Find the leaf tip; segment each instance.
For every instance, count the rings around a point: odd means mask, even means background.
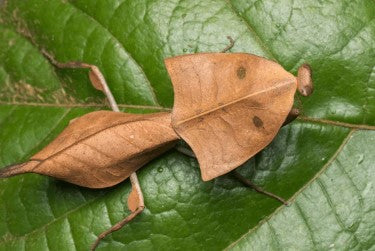
[[[5,167],[0,170],[0,178],[6,178],[11,177],[16,175],[21,174],[27,173],[31,171],[32,167],[34,167],[34,165],[29,165],[32,163],[30,162],[31,161],[23,163],[10,165]]]

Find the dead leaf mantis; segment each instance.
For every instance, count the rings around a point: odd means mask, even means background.
[[[107,111],[92,112],[72,121],[66,129],[52,142],[27,162],[10,166],[0,171],[0,177],[8,177],[19,174],[30,172],[52,176],[79,185],[92,188],[100,188],[112,186],[130,177],[132,189],[128,197],[128,206],[131,214],[98,236],[92,247],[93,251],[107,235],[121,228],[143,211],[145,206],[143,196],[136,173],[138,169],[155,157],[174,147],[179,139],[184,139],[193,151],[179,148],[180,151],[197,158],[200,165],[203,180],[210,180],[233,170],[267,146],[275,136],[282,125],[290,122],[298,116],[299,110],[292,107],[296,89],[304,96],[310,95],[313,90],[310,67],[305,64],[299,68],[297,78],[283,69],[279,64],[254,55],[242,53],[224,53],[234,45],[230,37],[231,44],[221,53],[202,53],[180,56],[166,59],[165,63],[173,83],[175,95],[175,103],[171,113],[160,113],[141,115],[121,113],[103,75],[95,65],[78,62],[60,63],[46,52],[44,53],[54,65],[60,68],[89,68],[89,77],[93,86],[104,93],[113,112]],[[232,172],[241,182],[259,192],[270,196],[286,204],[285,200],[261,189],[236,172]]]

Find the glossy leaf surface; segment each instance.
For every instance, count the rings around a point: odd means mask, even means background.
[[[281,204],[246,188],[229,176],[224,176],[209,182],[202,182],[197,161],[172,150],[139,171],[140,182],[144,190],[146,209],[142,215],[120,231],[105,239],[99,249],[180,249],[201,250],[222,249],[235,243],[250,230],[253,237],[244,238],[255,246],[327,249],[340,243],[347,249],[371,249],[375,243],[372,211],[375,202],[371,176],[374,153],[370,146],[375,144],[372,132],[375,128],[375,70],[374,66],[375,50],[375,1],[256,1],[235,0],[229,1],[120,1],[80,0],[68,1],[10,0],[2,11],[0,30],[0,165],[4,166],[26,160],[53,140],[68,124],[69,120],[94,110],[105,108],[103,94],[91,87],[85,70],[56,70],[40,53],[41,48],[48,50],[60,61],[78,60],[98,65],[102,71],[122,108],[128,112],[153,112],[170,108],[173,103],[173,90],[163,62],[164,58],[187,53],[220,51],[228,45],[227,35],[236,40],[231,52],[247,52],[275,60],[295,75],[298,66],[307,61],[312,66],[315,91],[313,95],[296,102],[295,106],[303,106],[303,118],[282,129],[270,146],[242,167],[240,171],[262,187],[285,198],[295,197],[296,202],[292,206],[274,213]],[[0,180],[0,249],[25,250],[86,250],[98,234],[127,215],[126,200],[130,187],[127,181],[112,188],[101,190],[85,189],[53,179],[32,174]],[[278,238],[270,239],[267,224],[263,220],[271,216],[270,222]],[[291,240],[289,226],[293,221],[300,234]],[[349,138],[352,128],[360,129]],[[331,226],[325,233],[320,229],[327,225]],[[303,213],[298,215],[298,204]],[[246,243],[237,247],[246,247]]]

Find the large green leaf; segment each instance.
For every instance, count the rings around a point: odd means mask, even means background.
[[[324,167],[296,198],[292,205],[287,208],[282,208],[273,214],[266,222],[251,230],[237,241],[232,244],[229,250],[320,250],[373,250],[375,237],[374,224],[375,220],[374,205],[375,156],[374,151],[375,131],[352,131],[336,153]],[[362,146],[372,146],[372,148]]]
[[[105,109],[104,96],[90,86],[85,70],[62,70],[54,68],[39,51],[46,49],[60,61],[82,61],[98,65],[103,72],[121,107],[129,112],[152,112],[170,108],[173,103],[173,91],[162,60],[169,56],[206,51],[221,51],[228,43],[228,34],[235,39],[235,46],[230,50],[252,53],[276,60],[293,73],[302,62],[310,62],[314,71],[315,94],[295,104],[303,107],[304,116],[283,129],[269,147],[239,169],[242,173],[267,190],[292,200],[291,207],[286,207],[245,187],[227,175],[210,182],[201,182],[197,161],[174,151],[167,153],[141,169],[139,176],[147,207],[143,214],[122,229],[103,240],[99,249],[222,249],[228,247],[235,249],[373,249],[375,242],[374,196],[375,130],[375,20],[375,2],[371,0],[317,1],[237,0],[179,1],[73,0],[69,1],[49,0],[9,0],[3,3],[0,25],[0,166],[23,161],[41,149],[57,135],[71,119],[96,109]],[[50,178],[32,174],[0,180],[0,250],[86,250],[100,233],[128,214],[126,199],[130,186],[128,180],[113,188],[98,190],[85,189]]]

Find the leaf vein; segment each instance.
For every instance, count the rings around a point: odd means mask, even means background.
[[[271,50],[265,43],[261,38],[260,36],[251,25],[250,22],[245,19],[236,9],[231,2],[231,0],[225,0],[230,9],[236,14],[236,16],[246,24],[246,26],[250,32],[251,33],[253,34],[255,39],[264,51],[264,52],[269,55],[267,56],[271,59],[278,61],[276,57],[272,52]]]
[[[364,205],[363,198],[361,192],[357,186],[356,187],[355,183],[352,178],[349,174],[345,169],[340,160],[338,158],[336,161],[340,171],[347,177],[349,181],[351,186],[354,190],[357,195],[360,205],[362,206]]]
[[[79,250],[78,249],[76,245],[76,242],[74,237],[72,225],[69,219],[69,217],[66,217],[66,220],[70,231],[69,231],[72,241],[73,245],[75,250]]]
[[[313,231],[310,226],[306,217],[305,214],[302,209],[298,202],[299,201],[295,201],[294,205],[295,205],[296,210],[300,216],[303,222],[307,228],[308,230],[307,232],[309,233],[311,241],[314,247],[316,247],[318,246],[316,241],[314,237]]]
[[[361,250],[364,250],[364,247],[363,249],[362,244],[359,240],[355,232],[356,231],[351,231],[346,227],[337,210],[334,203],[333,202],[329,193],[327,190],[326,186],[321,178],[317,178],[319,179],[316,179],[317,183],[321,189],[335,217],[340,227],[343,231],[350,232],[352,233],[355,240],[358,244],[362,247]]]
[[[302,121],[318,123],[331,125],[334,126],[344,127],[352,129],[372,130],[375,130],[375,126],[371,125],[359,124],[354,124],[338,121],[331,120],[318,118],[307,117],[303,116],[300,116],[296,119]]]
[[[1,101],[0,99],[0,105],[9,105],[30,106],[51,107],[55,107],[76,108],[109,108],[106,105],[98,103],[46,103],[26,102],[22,102],[14,101],[10,102],[6,101]],[[117,104],[120,108],[124,108],[145,109],[151,109],[165,111],[172,111],[170,110],[172,109],[159,106],[136,105],[121,104]]]
[[[104,197],[104,195],[100,195],[100,196],[94,198],[73,209],[68,211],[60,216],[49,222],[37,228],[30,232],[23,235],[18,236],[11,238],[0,240],[0,244],[6,243],[14,241],[18,239],[24,239],[38,232],[43,229],[45,229],[49,226],[63,218],[66,217],[71,214],[95,202],[103,197]],[[48,249],[51,250],[52,250],[49,246],[47,234],[46,236]]]
[[[267,219],[266,223],[271,233],[272,238],[271,236],[271,238],[276,242],[276,246],[279,247],[281,246],[278,235],[277,234],[275,229]]]

